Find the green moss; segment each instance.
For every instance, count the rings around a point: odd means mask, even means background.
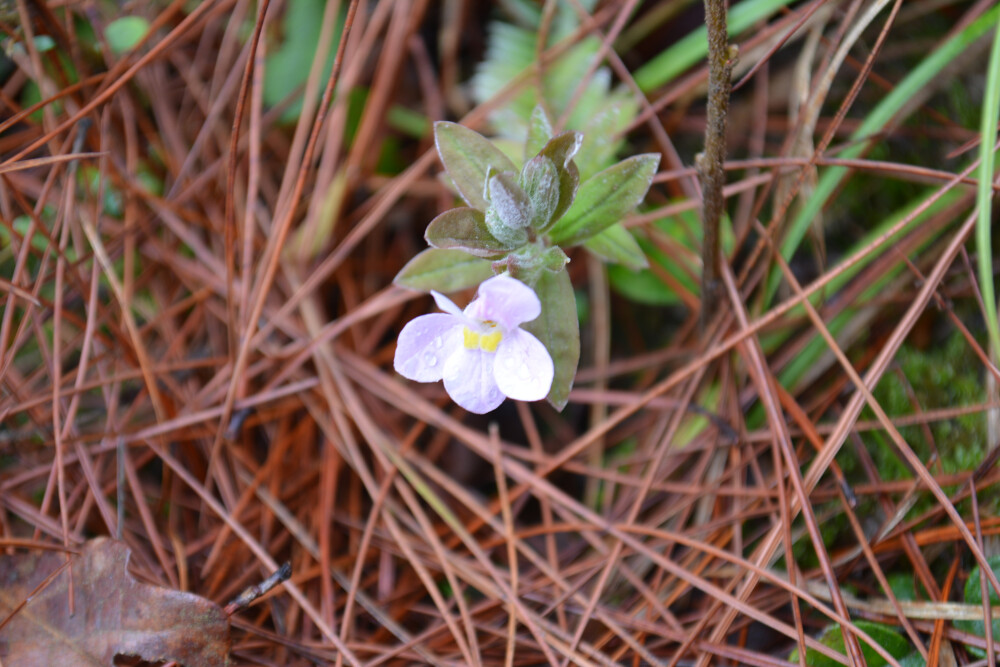
[[[888,415],[895,417],[914,414],[915,410],[907,386],[922,410],[952,409],[984,402],[986,398],[981,371],[981,362],[972,351],[962,334],[956,331],[941,345],[933,345],[923,350],[904,345],[897,354],[896,365],[906,379],[905,384],[899,372],[887,372],[876,388],[874,395]],[[985,456],[989,448],[986,437],[985,419],[977,413],[929,423],[929,428],[940,457],[941,470],[949,474],[973,470]],[[883,479],[903,479],[912,476],[886,438],[873,431],[864,438]],[[899,429],[905,440],[926,465],[931,466],[934,451],[921,426],[907,426]],[[874,414],[866,408],[864,419],[874,419]]]

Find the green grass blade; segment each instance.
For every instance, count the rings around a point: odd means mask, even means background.
[[[634,73],[634,79],[641,90],[648,92],[665,84],[705,57],[707,53],[707,41],[706,28],[702,26],[663,51]],[[727,19],[729,36],[733,36],[746,30],[759,21],[769,17],[779,9],[789,4],[792,0],[747,0],[729,8]]]
[[[851,137],[856,144],[841,152],[839,156],[846,159],[858,158],[866,147],[865,139],[880,132],[915,94],[928,85],[944,68],[987,31],[1000,16],[1000,5],[991,9],[961,32],[935,50],[906,77],[871,111]],[[810,225],[848,172],[847,167],[829,167],[824,171],[812,195],[789,226],[781,246],[782,256],[788,261],[798,248]],[[780,278],[778,271],[773,271],[768,281],[766,302],[770,303],[777,289]]]
[[[987,71],[987,84],[982,108],[980,158],[977,194],[978,219],[976,229],[976,237],[980,286],[986,313],[986,320],[994,361],[1000,357],[1000,331],[997,320],[996,299],[993,278],[993,261],[991,237],[991,215],[995,159],[994,145],[996,141],[1000,108],[1000,18],[997,18],[997,26]]]
[[[779,381],[787,388],[796,387],[805,375],[817,364],[828,349],[827,342],[815,331],[814,338],[790,364],[779,372]],[[900,221],[925,202],[933,194],[929,192],[924,196],[919,197],[889,216],[855,244],[844,256],[852,259],[858,252],[865,252],[869,246]],[[889,245],[895,243],[932,217],[953,206],[963,195],[957,190],[951,190],[885,242]],[[863,292],[856,303],[867,304],[885,289],[905,267],[901,262],[890,269]],[[825,293],[835,293],[877,258],[879,254],[871,254],[829,283]],[[837,339],[857,314],[857,308],[849,308],[833,318],[826,326]],[[920,245],[916,252],[921,251],[940,237],[940,231],[929,236]],[[798,307],[789,312],[788,317],[805,317],[804,308]],[[809,299],[817,308],[822,300],[822,294],[815,294]],[[780,344],[788,337],[778,335],[773,340],[775,344]],[[782,333],[790,334],[790,330]]]

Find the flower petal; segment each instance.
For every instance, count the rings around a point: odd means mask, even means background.
[[[539,298],[529,286],[505,273],[486,280],[480,285],[477,298],[465,310],[466,315],[480,321],[492,321],[497,323],[506,331],[514,330],[519,324],[536,319],[541,314],[541,304]]]
[[[431,293],[439,309],[456,317],[462,318],[463,316],[462,310],[447,297],[437,291],[431,290]]]
[[[499,389],[494,378],[494,354],[484,352],[478,348],[470,350],[459,344],[458,349],[446,362],[444,372],[444,385],[447,392],[456,403],[470,412],[484,414],[491,411],[500,405],[504,399],[504,395]]]
[[[535,401],[546,397],[550,391],[554,375],[554,364],[545,346],[533,335],[520,329],[516,329],[504,336],[497,350],[494,369],[496,383],[502,393],[513,399],[525,401]]]
[[[459,348],[462,348],[461,333],[463,325],[461,320],[451,314],[436,314],[421,315],[407,323],[400,333],[395,353],[394,366],[398,373],[411,380],[422,382],[434,382],[442,379],[446,360]]]

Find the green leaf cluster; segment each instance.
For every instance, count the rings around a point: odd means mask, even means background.
[[[592,12],[596,0],[559,1],[546,31],[547,41],[541,46],[542,7],[530,0],[510,0],[503,5],[511,22],[496,21],[490,24],[486,55],[470,85],[474,99],[482,105],[513,84],[518,91],[490,113],[489,120],[496,137],[491,141],[466,128],[446,122],[435,125],[435,143],[453,187],[467,206],[447,211],[431,222],[425,235],[430,247],[408,263],[396,278],[397,284],[424,290],[450,291],[474,286],[493,273],[507,272],[530,285],[542,301],[542,316],[525,326],[545,344],[555,362],[555,378],[548,400],[560,410],[567,402],[580,354],[579,321],[574,293],[565,265],[569,261],[563,249],[579,245],[598,258],[633,271],[648,268],[647,257],[632,233],[619,220],[643,200],[659,163],[658,155],[642,155],[612,164],[623,143],[622,135],[637,115],[638,104],[626,88],[612,88],[610,70],[595,66],[602,45],[596,37],[586,37],[538,67],[537,54],[569,38],[579,28],[578,4]],[[555,134],[552,118],[568,131]]]
[[[536,62],[540,37],[541,12],[538,4],[525,0],[511,0],[504,5],[516,24],[497,21],[490,24],[486,55],[471,82],[472,93],[477,103],[484,104],[512,85],[518,85],[518,91],[508,102],[491,111],[489,119],[498,136],[495,143],[510,155],[521,155],[521,148],[525,146],[525,161],[542,147],[531,135],[536,124],[533,115],[539,106],[559,120],[566,129],[580,132],[584,138],[574,159],[582,182],[611,165],[624,144],[622,136],[638,114],[638,103],[625,87],[612,87],[612,75],[607,67],[594,68],[595,60],[601,57],[599,40],[592,36],[585,37],[540,68]],[[631,272],[646,269],[648,262],[634,235],[620,224],[614,224],[582,244],[590,253],[607,262],[625,267]],[[580,27],[577,7],[565,0],[559,0],[548,33],[545,49],[557,47]],[[595,2],[586,0],[578,4],[592,12]],[[579,92],[581,81],[587,82]]]
[[[512,84],[519,86],[511,100],[490,112],[489,120],[500,138],[513,150],[521,149],[529,133],[535,108],[541,105],[551,117],[560,119],[565,128],[581,132],[586,137],[575,159],[583,181],[610,164],[623,144],[621,134],[632,122],[638,111],[637,102],[625,88],[612,88],[611,71],[605,67],[593,68],[594,60],[600,57],[600,40],[592,36],[586,37],[540,67],[536,61],[540,38],[541,11],[538,3],[520,0],[505,3],[517,24],[497,21],[490,24],[485,58],[479,65],[471,83],[472,95],[478,104],[484,104]],[[558,46],[579,28],[579,18],[574,3],[560,0],[547,33],[548,37],[543,50]],[[586,0],[580,4],[590,12],[596,3]],[[582,80],[588,82],[578,96],[577,90]],[[541,146],[532,146],[529,155],[535,154]]]
[[[464,126],[444,121],[434,124],[435,144],[449,179],[466,206],[445,211],[430,223],[424,235],[430,247],[408,263],[394,280],[397,284],[411,288],[447,291],[473,286],[491,273],[507,273],[534,288],[542,303],[542,315],[526,327],[545,344],[555,364],[555,379],[548,398],[559,409],[566,404],[579,358],[579,326],[573,290],[565,265],[569,260],[563,248],[585,244],[615,225],[644,199],[659,164],[659,154],[636,155],[600,171],[582,182],[575,159],[585,141],[582,134],[573,130],[554,135],[551,122],[540,106],[533,111],[525,145],[527,158],[520,168],[490,140]],[[628,241],[635,242],[622,227]]]

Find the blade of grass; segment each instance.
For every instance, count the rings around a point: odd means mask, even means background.
[[[702,26],[663,51],[647,63],[634,72],[634,81],[644,93],[660,87],[703,59],[707,52],[707,29]],[[730,8],[728,14],[728,35],[731,37],[746,30],[759,21],[767,18],[786,5],[790,4],[790,0],[747,0]]]
[[[840,157],[847,159],[859,157],[867,147],[865,139],[882,131],[909,100],[930,84],[946,65],[950,63],[987,31],[1000,16],[1000,5],[986,12],[964,30],[934,50],[875,107],[851,136],[851,140],[858,143],[841,152]],[[796,251],[811,223],[849,171],[843,167],[832,167],[823,173],[812,195],[789,226],[781,246],[781,254],[788,261]],[[775,270],[768,281],[766,302],[770,303],[778,287],[779,275]]]
[[[778,374],[783,385],[787,387],[797,386],[802,377],[814,367],[826,349],[818,335],[791,363]],[[925,200],[918,200],[890,216],[875,229],[863,237],[847,255],[851,257],[864,251],[867,246],[912,213]],[[912,232],[919,225],[925,223],[928,218],[953,205],[961,198],[961,193],[952,191],[928,208],[895,234],[893,243],[898,243],[906,233]],[[835,293],[875,260],[876,256],[868,255],[829,283],[826,293]],[[882,289],[904,269],[901,261],[897,266],[889,270],[859,296],[857,303],[864,304],[879,294]],[[834,335],[839,335],[858,312],[858,308],[846,308],[843,312],[834,317],[829,326]],[[792,332],[785,331],[769,340],[768,351],[775,351],[779,345],[784,344]],[[941,236],[940,231],[931,234],[918,244],[914,251],[919,253]],[[789,312],[789,318],[803,315],[803,307],[798,307]],[[821,295],[817,294],[809,300],[816,306],[821,302]]]
[[[987,81],[982,110],[980,150],[980,164],[978,178],[977,198],[978,218],[976,228],[976,238],[980,287],[986,312],[986,321],[990,339],[992,357],[995,361],[1000,355],[1000,331],[998,327],[996,301],[993,277],[993,260],[991,238],[991,212],[993,196],[992,188],[995,162],[995,147],[1000,109],[1000,16],[996,20],[996,30],[987,71]]]

